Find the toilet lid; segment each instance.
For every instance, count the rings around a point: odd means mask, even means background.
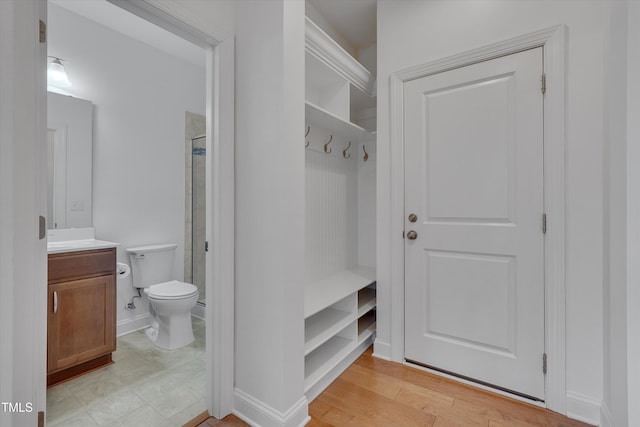
[[[153,285],[147,288],[147,293],[148,297],[158,299],[179,299],[191,297],[198,292],[198,288],[195,285],[174,280],[171,281]]]

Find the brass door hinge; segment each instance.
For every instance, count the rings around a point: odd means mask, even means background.
[[[46,24],[43,20],[39,20],[39,42],[42,43],[46,43],[47,41],[47,35]]]
[[[546,92],[546,74],[543,73],[541,77],[541,90],[542,94],[545,94]]]
[[[543,368],[543,374],[547,374],[547,354],[545,353],[543,353],[543,365],[542,370]]]
[[[39,240],[41,240],[45,238],[47,234],[46,221],[46,220],[43,216],[39,216],[39,226],[38,224],[39,230]]]
[[[543,234],[546,234],[547,230],[547,214],[545,213],[543,213],[542,220],[542,230]]]

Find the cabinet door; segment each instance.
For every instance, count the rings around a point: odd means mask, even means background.
[[[115,332],[115,281],[113,276],[109,275],[60,283],[48,286],[48,372],[57,371],[114,351],[116,347]]]

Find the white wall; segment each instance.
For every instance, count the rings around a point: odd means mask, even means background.
[[[640,425],[640,362],[640,286],[640,167],[640,122],[638,118],[640,114],[640,72],[640,2],[628,1],[627,88],[627,199],[627,280],[626,285],[627,341],[628,381],[627,388],[628,426],[634,426]]]
[[[640,4],[634,1],[614,3],[611,9],[610,19],[608,56],[605,67],[608,81],[605,92],[607,117],[605,139],[605,182],[606,186],[605,223],[605,245],[604,308],[604,397],[602,416],[602,426],[634,426],[640,424],[640,409],[637,404],[640,399],[640,337],[640,294],[638,284],[640,280],[640,177],[637,166],[640,161],[640,127],[637,118],[640,113],[640,82],[637,77],[640,72]]]
[[[402,283],[391,283],[389,244],[392,238],[390,225],[389,100],[389,76],[393,72],[559,24],[567,25],[567,71],[568,77],[566,123],[567,134],[566,171],[566,379],[568,412],[587,419],[598,418],[603,382],[603,317],[602,313],[603,241],[603,112],[604,76],[603,71],[604,49],[603,33],[607,23],[608,2],[592,1],[520,1],[516,2],[494,1],[399,1],[381,0],[378,4],[378,284],[378,340],[387,341],[391,339],[390,320],[390,288]]]
[[[305,177],[304,124],[304,2],[284,0],[270,1],[247,0],[236,2],[236,165],[235,376],[236,398],[234,404],[235,412],[255,426],[301,425],[307,416],[307,402],[304,396],[304,303],[304,181]]]
[[[49,6],[49,53],[68,60],[67,72],[72,83],[71,94],[94,102],[93,203],[94,207],[93,222],[97,238],[120,243],[117,261],[129,263],[125,248],[138,245],[173,241],[179,245],[174,261],[174,279],[183,278],[184,206],[184,160],[185,110],[201,114],[205,113],[205,71],[182,61],[54,5]],[[125,311],[124,307],[134,293],[130,277],[118,281],[117,312],[120,334],[136,324],[128,326],[122,324],[149,312],[146,301],[137,302],[137,310]]]
[[[628,222],[627,211],[627,37],[627,21],[628,7],[627,2],[613,2],[609,11],[607,31],[604,36],[607,46],[604,66],[607,82],[604,93],[605,106],[604,163],[604,274],[603,278],[604,372],[602,419],[602,426],[616,425],[621,426],[628,425],[627,412],[627,305],[627,232]]]

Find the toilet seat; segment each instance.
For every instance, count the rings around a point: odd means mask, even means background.
[[[198,293],[198,289],[195,285],[175,280],[171,281],[152,285],[145,289],[145,292],[149,298],[160,300],[176,300],[189,298]]]

